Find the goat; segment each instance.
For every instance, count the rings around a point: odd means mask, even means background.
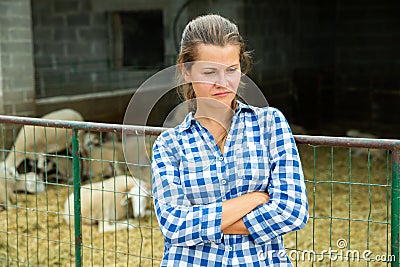
[[[0,204],[2,208],[3,209],[7,209],[8,206],[15,203],[16,201],[16,196],[15,192],[16,184],[16,180],[12,176],[11,179],[5,169],[1,165],[0,170]]]
[[[40,193],[45,191],[45,185],[43,181],[36,173],[32,172],[27,172],[29,173],[21,174],[16,180],[14,191],[17,192],[26,192],[36,194],[36,193]]]
[[[149,190],[149,185],[143,181],[130,176],[121,175],[96,183],[83,185],[80,190],[81,198],[81,207],[82,223],[90,225],[98,222],[98,231],[102,233],[134,227],[128,221],[129,215],[133,213],[133,217],[144,216],[147,203],[147,198]],[[64,209],[64,218],[67,224],[74,225],[74,195],[72,192],[65,202]],[[129,199],[131,199],[133,211],[129,207]],[[125,217],[126,221],[119,221]]]
[[[99,146],[103,143],[110,142],[112,143],[113,139],[112,133],[94,132],[85,132],[85,133],[81,135],[81,139],[80,141],[83,148],[83,149],[87,150],[94,146]],[[119,140],[118,136],[114,142],[120,141]]]
[[[84,176],[90,176],[94,177],[103,175],[105,177],[116,175],[125,174],[127,166],[132,176],[137,177],[144,177],[146,181],[150,182],[151,178],[150,171],[150,160],[147,153],[144,136],[132,136],[134,135],[125,136],[124,143],[113,139],[108,133],[102,133],[102,140],[100,141],[99,133],[88,132],[82,135],[81,143],[82,145],[82,155],[93,160],[91,169],[88,165],[89,163],[88,159],[83,161]],[[102,160],[108,161],[108,165],[100,161]],[[124,162],[124,164],[118,163],[115,162]]]
[[[45,158],[44,154],[51,153],[64,150],[71,145],[72,129],[64,129],[58,132],[56,128],[52,130],[48,128],[40,126],[25,125],[19,132],[11,149],[7,156],[6,161],[7,170],[10,175],[15,177],[19,175],[17,169],[20,164],[26,159],[30,159],[37,163],[37,167],[40,171],[44,168],[45,162]],[[62,109],[51,112],[40,118],[47,119],[60,120],[83,121],[82,115],[77,111],[70,109]]]
[[[87,177],[110,177],[116,175],[122,175],[126,173],[125,161],[122,149],[122,145],[116,142],[113,147],[104,143],[101,147],[97,146],[90,147],[86,152],[88,159],[83,159],[84,171],[84,175]]]
[[[87,132],[82,134],[81,143],[82,147],[81,151],[84,158],[82,166],[83,172],[83,177],[110,177],[116,175],[120,175],[125,174],[125,167],[119,162],[125,162],[123,153],[122,146],[119,141],[105,141],[112,138],[106,132],[100,139],[100,133]]]
[[[43,181],[39,178],[37,174],[33,172],[29,172],[25,174],[22,174],[17,177],[10,177],[8,172],[4,168],[4,166],[0,166],[0,205],[5,209],[10,205],[16,203],[16,192],[40,193],[45,190],[45,186]]]
[[[120,152],[124,161],[132,176],[136,177],[143,178],[148,182],[152,181],[151,180],[150,169],[150,159],[146,147],[146,142],[145,136],[136,136],[130,135],[125,137],[122,142],[118,142],[118,149]],[[102,147],[114,147],[113,142],[106,142]]]
[[[146,212],[146,208],[148,203],[149,191],[150,189],[148,184],[141,180],[137,179],[136,186],[132,187],[129,193],[128,198],[130,198],[132,203],[133,215],[134,219],[139,217],[143,218],[143,217],[148,214]]]

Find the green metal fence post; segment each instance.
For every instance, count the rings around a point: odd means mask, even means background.
[[[395,258],[392,262],[392,267],[400,267],[400,255],[399,246],[400,238],[399,234],[400,218],[400,187],[399,183],[400,175],[400,171],[399,167],[400,161],[400,148],[395,148],[392,152],[393,161],[392,176],[392,208],[391,215],[392,213],[391,224],[391,244],[392,256]]]
[[[82,267],[82,242],[81,219],[81,207],[80,184],[80,170],[79,151],[78,130],[74,128],[72,136],[72,154],[73,172],[74,180],[73,178],[74,192],[74,219],[75,241],[75,258],[77,267]]]

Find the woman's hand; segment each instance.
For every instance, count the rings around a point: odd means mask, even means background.
[[[268,203],[269,199],[270,198],[268,193],[260,191],[255,191],[253,192],[248,193],[246,194],[251,194],[256,195],[256,196],[259,200],[260,204],[259,205],[265,204]]]

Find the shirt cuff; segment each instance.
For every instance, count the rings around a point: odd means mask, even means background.
[[[251,236],[255,241],[258,244],[262,244],[266,242],[266,238],[268,241],[271,237],[269,238],[267,237],[269,229],[268,225],[265,222],[265,220],[259,210],[259,208],[257,208],[252,211],[243,217],[243,221],[249,232]]]
[[[209,204],[203,207],[201,211],[201,237],[204,242],[211,242],[220,243],[222,240],[221,222],[222,220],[222,202],[219,201],[215,203]]]

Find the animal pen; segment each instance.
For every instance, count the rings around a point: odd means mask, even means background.
[[[289,257],[295,266],[399,266],[399,201],[399,178],[400,140],[382,140],[351,138],[304,136],[295,136],[299,148],[307,186],[310,218],[305,228],[297,232],[287,234],[284,239]],[[102,146],[102,137],[109,134],[114,142],[123,133],[138,135],[146,134],[146,144],[149,151],[153,140],[163,129],[158,128],[84,122],[56,121],[22,117],[0,116],[2,139],[2,155],[4,161],[8,153],[31,153],[23,151],[10,151],[8,144],[14,140],[19,128],[23,125],[45,126],[47,132],[52,131],[60,132],[72,129],[72,148],[63,153],[45,153],[41,156],[58,160],[69,159],[73,167],[66,180],[59,179],[57,165],[52,180],[44,174],[45,191],[37,194],[22,192],[17,194],[15,207],[0,211],[0,266],[159,266],[163,251],[163,240],[151,204],[148,208],[150,212],[144,217],[124,219],[132,226],[118,231],[100,232],[94,226],[81,224],[81,184],[105,180],[105,176],[95,177],[89,176],[88,180],[81,182],[81,163],[107,162],[101,158],[85,157],[79,153],[81,144],[77,131],[97,132]],[[69,194],[74,194],[74,226],[68,225],[64,220],[63,205]],[[26,162],[19,166],[22,181],[26,172],[38,172],[34,164],[32,168]],[[383,157],[374,157],[376,149],[383,152]],[[0,181],[3,184],[7,178],[1,172]],[[140,170],[134,175],[144,179],[150,179],[142,176]],[[126,164],[112,160],[114,164]],[[151,203],[152,196],[146,196]]]

